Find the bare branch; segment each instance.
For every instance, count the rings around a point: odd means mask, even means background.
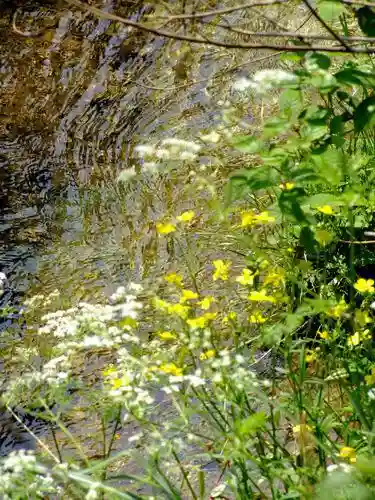
[[[243,49],[247,50],[251,49],[264,50],[287,51],[292,52],[315,51],[320,51],[334,53],[345,53],[349,52],[356,53],[363,53],[370,54],[375,53],[375,47],[348,47],[345,41],[340,42],[343,46],[339,47],[331,46],[289,45],[280,45],[272,43],[250,43],[226,42],[181,34],[156,28],[124,18],[120,16],[106,12],[77,0],[64,0],[68,3],[75,6],[92,13],[101,18],[111,20],[122,23],[133,28],[159,36],[171,39],[186,41],[191,43],[215,46],[230,49]]]
[[[248,36],[265,37],[272,37],[293,38],[319,40],[325,40],[332,41],[332,36],[319,34],[310,34],[298,33],[297,31],[289,32],[268,31],[266,32],[250,31],[244,30],[234,27],[227,25],[220,24],[216,24],[215,26],[235,33],[244,35]],[[367,42],[371,43],[375,42],[375,37],[357,36],[342,36],[342,39],[348,42]]]
[[[198,12],[191,14],[180,14],[162,17],[160,18],[168,20],[167,22],[176,20],[187,19],[197,19],[206,17],[219,16],[230,13],[238,11],[252,8],[257,7],[275,5],[285,3],[288,1],[286,0],[264,0],[259,2],[254,2],[228,8],[219,9],[211,11]]]
[[[345,47],[348,52],[352,52],[353,51],[351,47],[346,43],[344,39],[333,30],[324,20],[319,14],[315,8],[311,5],[309,0],[303,0],[303,2],[309,10],[311,13],[328,32],[342,45]]]
[[[32,32],[26,31],[27,32],[22,31],[17,27],[16,23],[16,19],[20,10],[20,8],[16,9],[13,15],[12,24],[12,30],[17,34],[23,37],[30,38],[36,38],[43,34],[49,28],[45,28],[40,30],[36,32]]]

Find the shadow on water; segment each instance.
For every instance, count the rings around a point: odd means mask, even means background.
[[[120,171],[134,164],[133,148],[135,143],[171,135],[196,136],[199,130],[206,131],[219,120],[213,96],[208,91],[210,77],[228,65],[228,59],[215,50],[199,48],[192,55],[184,44],[138,33],[127,27],[91,17],[88,13],[72,10],[62,2],[0,2],[0,72],[1,76],[0,97],[0,270],[8,275],[9,288],[1,300],[17,307],[24,295],[43,289],[46,294],[56,288],[69,295],[78,297],[95,296],[95,291],[111,285],[114,280],[141,279],[154,265],[165,266],[166,255],[156,249],[152,223],[160,215],[186,206],[185,175],[171,179],[143,180],[120,194],[116,180]],[[117,12],[136,21],[144,10],[141,2],[120,2]],[[0,453],[6,453],[20,441],[10,434],[4,439],[0,438]],[[42,34],[35,37],[23,37],[11,30],[15,12],[19,31]],[[111,12],[115,7],[115,1],[102,2],[101,6]],[[9,326],[14,317],[7,317],[1,326]],[[190,86],[183,85],[192,79],[198,82]],[[8,414],[4,422],[12,421]]]

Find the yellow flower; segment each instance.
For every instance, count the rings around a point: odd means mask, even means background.
[[[187,322],[188,325],[193,328],[199,328],[203,329],[207,326],[209,322],[215,319],[217,315],[216,313],[206,313],[201,316],[194,318],[188,319]]]
[[[348,338],[348,345],[351,346],[356,346],[360,344],[362,342],[371,338],[370,331],[367,329],[362,332],[356,331],[353,335]]]
[[[165,363],[167,364],[162,364],[158,369],[166,374],[169,374],[175,376],[181,376],[183,372],[183,370],[175,365],[174,363]]]
[[[205,297],[199,302],[198,303],[203,310],[208,310],[211,306],[212,303],[215,302],[215,298],[211,296],[206,296],[208,297]]]
[[[158,335],[161,340],[169,341],[170,340],[174,340],[177,338],[176,335],[171,332],[167,331],[162,331],[164,332],[159,332]]]
[[[224,324],[235,321],[237,318],[237,313],[233,311],[231,312],[230,312],[222,319],[222,323]]]
[[[191,210],[184,212],[178,216],[177,215],[177,220],[180,222],[190,222],[195,216],[195,212]]]
[[[111,366],[109,367],[105,370],[102,372],[103,376],[107,377],[112,375],[116,373],[118,371],[114,368],[116,367]]]
[[[326,215],[330,215],[334,214],[334,212],[332,206],[328,205],[323,205],[325,206],[320,206],[316,207],[317,210],[322,213]]]
[[[249,318],[249,322],[255,324],[261,324],[265,322],[266,322],[266,318],[264,318],[260,312],[254,312],[254,314],[250,315]]]
[[[339,456],[342,458],[349,459],[349,460],[351,463],[355,463],[356,461],[356,453],[354,448],[345,446],[340,449],[340,451]]]
[[[328,309],[327,314],[332,317],[336,319],[339,319],[346,310],[347,309],[347,305],[343,298],[341,299],[339,303],[336,305]]]
[[[264,211],[257,215],[255,215],[255,218],[256,222],[261,224],[272,223],[276,221],[275,217],[271,216],[270,216],[268,211]]]
[[[153,302],[155,308],[159,310],[166,311],[168,310],[171,305],[172,304],[170,304],[164,300],[157,297],[154,297]]]
[[[237,277],[236,276],[236,281],[240,283],[242,285],[253,285],[254,283],[254,279],[257,273],[252,273],[248,268],[244,268],[241,275]]]
[[[252,291],[248,297],[249,301],[262,302],[268,302],[273,303],[275,302],[275,298],[271,296],[268,296],[265,290],[260,290],[262,291]]]
[[[354,285],[354,287],[358,292],[363,293],[373,293],[375,290],[374,286],[374,281],[375,280],[371,279],[366,280],[366,279],[361,278],[357,280],[357,281]]]
[[[167,222],[165,223],[157,223],[156,225],[156,229],[159,234],[164,235],[174,232],[176,229],[176,227],[172,224]]]
[[[124,383],[122,379],[120,378],[114,378],[116,379],[112,379],[111,382],[113,389],[118,389],[124,385]]]
[[[355,335],[350,336],[348,339],[348,345],[351,346],[356,346],[360,344],[360,340],[361,341],[359,332],[358,331],[353,334]]]
[[[267,268],[268,267],[270,263],[267,259],[263,259],[260,263],[259,266],[260,270],[261,268],[262,270]]]
[[[198,293],[195,292],[191,290],[185,290],[182,290],[182,294],[180,299],[180,303],[182,304],[190,300],[194,300],[198,298],[199,297]]]
[[[308,363],[310,363],[316,360],[317,358],[317,353],[313,351],[309,350],[308,350],[305,355],[305,361]]]
[[[216,351],[212,349],[201,353],[200,356],[200,360],[206,360],[211,358],[215,356],[216,355]]]
[[[312,431],[312,427],[310,425],[306,424],[301,424],[299,425],[293,426],[293,432],[294,434],[298,434]]]
[[[279,271],[270,272],[266,277],[264,280],[264,285],[271,285],[277,287],[282,284],[284,283],[285,278],[285,274],[283,270],[279,270]]]
[[[229,276],[229,271],[231,266],[231,262],[229,261],[224,261],[220,259],[212,261],[215,268],[215,272],[213,274],[213,280],[215,281],[219,279],[223,280],[224,281],[228,280]]]
[[[254,224],[255,220],[255,215],[253,211],[246,211],[241,213],[241,226],[244,227],[250,226]]]
[[[286,183],[282,183],[278,186],[283,190],[292,190],[294,188],[295,184],[296,183],[290,182],[284,182]]]
[[[183,286],[183,278],[181,275],[174,273],[170,273],[164,277],[165,281],[166,281],[171,284],[181,287]]]
[[[322,339],[327,340],[331,337],[330,336],[328,332],[328,331],[323,330],[325,331],[318,332],[319,335]]]
[[[366,383],[369,385],[374,385],[375,383],[375,368],[372,368],[371,370],[371,374],[365,376]]]
[[[366,311],[356,310],[355,313],[355,320],[359,325],[363,327],[364,326],[372,321],[369,315]]]
[[[174,314],[183,319],[186,319],[188,315],[190,308],[190,307],[185,305],[179,304],[170,304],[168,308],[168,312],[171,314]]]

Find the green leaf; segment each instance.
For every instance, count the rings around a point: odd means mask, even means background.
[[[298,111],[302,104],[302,98],[300,90],[290,89],[285,89],[282,93],[279,99],[279,103],[281,111],[291,111],[294,116]]]
[[[313,233],[310,227],[306,226],[302,228],[300,235],[300,243],[303,248],[309,253],[314,253],[316,249],[316,241]]]
[[[341,151],[332,147],[320,154],[315,154],[311,156],[316,168],[317,173],[327,182],[333,185],[339,184],[346,170],[346,164],[344,155]]]
[[[251,191],[255,191],[268,188],[280,184],[280,175],[271,168],[269,167],[258,167],[253,169],[243,170],[239,171],[233,174],[230,179],[230,183],[244,186]]]
[[[332,143],[337,146],[341,146],[345,143],[345,139],[344,135],[345,131],[344,126],[344,121],[342,116],[336,116],[331,120],[330,125],[330,130]]]
[[[345,5],[338,0],[320,0],[317,5],[319,14],[323,20],[329,23],[334,22],[338,20],[340,16],[345,10]]]
[[[263,412],[258,412],[241,421],[238,425],[238,430],[241,435],[249,435],[253,434],[259,430],[264,427],[266,420],[266,414]]]
[[[360,85],[366,87],[371,87],[375,86],[375,75],[373,74],[350,68],[339,71],[333,75],[338,82],[342,84],[351,86],[356,85]],[[339,92],[337,93],[339,98],[343,99],[339,96],[343,94],[347,99],[348,95],[340,91],[339,95]]]
[[[375,36],[375,13],[372,8],[368,6],[365,6],[357,10],[356,14],[359,26],[363,32],[368,36],[373,37]]]
[[[291,125],[289,119],[275,116],[267,120],[264,125],[263,130],[263,136],[266,138],[270,138],[281,133],[285,133],[289,129]]]
[[[304,191],[300,188],[295,188],[290,191],[283,191],[279,196],[278,202],[280,210],[283,214],[291,216],[299,222],[306,223],[307,221],[306,217],[303,210],[302,210],[300,201],[304,195]]]
[[[263,146],[263,142],[254,137],[241,135],[233,138],[231,142],[234,147],[241,152],[249,154],[253,154],[259,152]]]
[[[306,54],[305,59],[306,68],[311,71],[318,69],[322,69],[326,70],[330,67],[331,63],[331,59],[327,55],[317,52],[312,53],[310,52]]]
[[[355,131],[359,132],[366,128],[375,127],[375,96],[371,96],[360,103],[360,104],[356,109],[354,113],[354,123]]]

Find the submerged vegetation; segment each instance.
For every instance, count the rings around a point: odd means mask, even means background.
[[[87,229],[88,237],[103,224],[102,204],[117,208],[119,221],[130,230],[119,239],[130,255],[127,267],[139,278],[132,281],[121,262],[121,246],[101,238],[102,251],[111,253],[111,285],[99,288],[92,273],[93,291],[82,285],[74,295],[63,290],[40,290],[26,299],[11,329],[2,333],[2,362],[6,379],[2,385],[2,404],[15,422],[35,439],[35,451],[13,451],[0,462],[0,496],[11,499],[36,498],[136,499],[140,498],[337,499],[371,499],[375,493],[375,371],[374,326],[375,304],[374,214],[375,210],[374,59],[370,54],[331,54],[305,48],[301,51],[285,51],[276,67],[234,77],[225,100],[216,106],[220,121],[200,132],[143,139],[132,150],[132,161],[124,164],[120,172],[108,172],[107,182],[91,186],[83,209],[97,222]],[[130,205],[134,193],[153,190],[155,207]],[[69,273],[70,250],[63,249],[57,272]],[[26,423],[29,415],[46,424],[44,433],[37,433]],[[334,10],[345,29],[341,2],[325,1]],[[137,263],[137,244],[148,253],[148,265]],[[371,26],[358,16],[360,29],[370,36]],[[0,272],[0,295],[8,288],[6,276]],[[181,178],[178,200],[172,188]],[[257,119],[249,118],[249,108]]]

